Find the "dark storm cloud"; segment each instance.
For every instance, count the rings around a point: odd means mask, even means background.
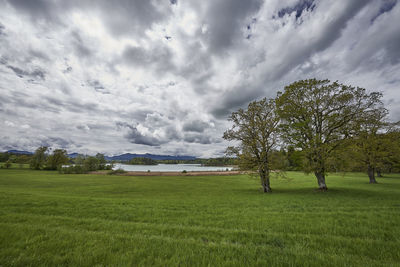
[[[245,20],[251,15],[256,13],[262,5],[262,0],[251,0],[247,1],[239,0],[221,0],[219,1],[211,1],[207,11],[207,16],[205,21],[209,26],[207,37],[209,45],[209,52],[218,53],[224,52],[228,48],[233,45],[234,40],[241,34],[241,30],[245,25]]]
[[[269,78],[276,80],[281,78],[284,75],[306,60],[315,53],[325,50],[337,40],[341,35],[342,30],[346,27],[348,21],[352,19],[370,0],[354,0],[346,2],[347,5],[344,11],[336,16],[327,24],[323,26],[322,33],[313,41],[308,45],[300,45],[287,50],[285,54],[282,58],[282,63],[271,73]],[[314,11],[319,13],[318,4]]]
[[[97,12],[101,14],[102,20],[111,33],[117,36],[135,34],[142,34],[155,23],[158,23],[166,19],[171,13],[171,4],[167,1],[131,0],[116,0],[112,1],[106,0],[98,0],[94,2],[90,0],[77,0],[63,1],[41,0],[3,0],[3,2],[7,2],[17,10],[21,11],[30,16],[33,21],[43,20],[51,24],[62,24],[62,15],[72,10],[82,10],[86,12]]]
[[[72,44],[75,50],[77,56],[78,55],[80,57],[89,57],[93,55],[93,51],[88,47],[82,39],[82,38],[79,32],[75,31],[74,30],[71,34],[71,36]]]
[[[287,14],[289,14],[289,15],[293,12],[295,12],[296,19],[302,16],[303,11],[308,10],[312,11],[315,7],[315,5],[314,0],[301,0],[293,6],[290,7],[286,7],[278,11],[278,17],[280,17],[280,18]]]
[[[29,71],[23,70],[19,68],[14,66],[8,65],[7,68],[11,69],[18,77],[22,78],[26,77],[26,76],[34,79],[45,80],[45,77],[46,75],[44,71],[39,69],[34,69],[33,71]]]
[[[231,113],[239,108],[244,108],[251,101],[256,99],[265,94],[265,89],[256,85],[242,85],[242,86],[235,88],[230,92],[226,93],[220,97],[221,101],[216,102],[211,108],[210,111],[216,118],[223,119],[227,119]]]
[[[48,137],[46,140],[42,141],[44,146],[52,147],[67,148],[69,145],[70,143],[71,142],[63,138],[59,137]]]
[[[97,103],[88,101],[83,101],[79,99],[70,97],[64,98],[59,98],[51,96],[43,96],[41,99],[44,101],[39,101],[40,105],[39,109],[43,106],[50,107],[58,111],[62,110],[71,112],[75,113],[84,114],[107,115],[126,115],[121,112],[117,112],[108,108],[103,107]]]
[[[59,22],[57,9],[59,9],[54,1],[38,0],[8,0],[2,2],[7,2],[15,8],[16,10],[21,11],[30,16],[32,20],[36,21],[39,20],[45,20],[49,22]]]
[[[137,144],[149,146],[161,146],[159,145],[166,143],[154,137],[144,135],[139,132],[136,127],[131,126],[127,126],[129,129],[128,133],[125,136],[128,141],[132,143]]]
[[[32,59],[39,59],[45,61],[49,61],[50,59],[49,57],[45,52],[33,49],[32,48],[29,52],[29,56],[28,57],[30,58],[29,61],[32,61]]]
[[[373,23],[379,16],[383,14],[391,11],[397,3],[397,0],[383,0],[381,4],[381,6],[377,14],[371,19],[371,23]]]
[[[192,132],[196,132],[200,133],[204,132],[205,129],[210,127],[211,126],[207,123],[202,121],[194,120],[196,121],[190,121],[183,124],[183,130],[185,131]]]
[[[94,90],[103,94],[109,94],[111,93],[107,90],[106,89],[102,83],[101,83],[97,80],[89,80],[87,81],[89,86],[91,86]]]
[[[221,140],[217,139],[214,138],[208,135],[201,133],[186,133],[184,137],[184,141],[190,143],[207,144],[209,144],[221,142]]]
[[[73,68],[70,66],[68,66],[64,71],[63,69],[63,73],[66,74],[72,72]]]
[[[100,7],[100,10],[103,14],[103,18],[111,33],[118,36],[122,35],[139,34],[144,33],[146,29],[150,28],[154,23],[158,23],[166,19],[171,13],[170,3],[167,1],[131,0],[119,0],[115,1],[104,0],[96,2],[96,6]],[[90,5],[91,9],[94,6]]]
[[[3,35],[5,35],[5,26],[1,24],[1,21],[0,24],[0,36]]]
[[[214,116],[218,118],[225,118],[233,111],[241,107],[245,107],[250,101],[265,95],[265,87],[262,86],[270,80],[275,81],[280,79],[290,71],[300,64],[304,62],[314,54],[323,51],[331,46],[341,35],[342,30],[346,27],[348,21],[352,19],[369,1],[359,0],[349,2],[345,11],[334,18],[331,22],[324,26],[322,34],[315,39],[312,45],[296,45],[296,46],[286,50],[284,55],[282,56],[280,64],[265,76],[265,78],[260,81],[260,85],[252,83],[240,86],[235,89],[230,90],[221,97],[222,101],[215,104],[211,111]],[[290,9],[293,11],[284,14],[297,16],[301,16],[302,12],[308,9],[318,13],[318,7],[315,7],[314,4],[309,1],[302,1]]]
[[[172,61],[173,54],[168,47],[161,45],[157,45],[151,49],[145,49],[140,47],[136,47],[130,46],[126,47],[122,55],[122,61],[130,65],[135,65],[133,66],[145,68],[152,67],[158,71],[172,71],[174,68]]]

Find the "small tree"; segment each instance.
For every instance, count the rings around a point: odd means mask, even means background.
[[[41,147],[37,148],[31,160],[30,165],[31,168],[37,170],[41,169],[44,165],[47,157],[46,152],[48,148],[43,146]]]
[[[64,164],[68,164],[69,160],[67,153],[67,151],[62,149],[56,149],[52,152],[54,153],[48,157],[47,162],[46,164],[48,169],[56,170],[58,168]]]
[[[96,157],[90,156],[86,158],[83,163],[83,167],[85,171],[95,171],[99,169],[99,161]]]
[[[282,120],[281,126],[284,139],[290,144],[297,148],[300,148],[304,153],[306,160],[304,168],[306,172],[312,172],[315,174],[320,190],[327,190],[325,179],[327,169],[327,165],[329,158],[333,153],[342,143],[342,141],[352,136],[356,122],[360,119],[361,114],[373,108],[376,103],[380,101],[382,94],[374,92],[370,94],[366,93],[365,89],[348,86],[327,80],[321,80],[311,79],[294,82],[290,85],[285,87],[284,92],[279,92],[277,98],[277,110]]]
[[[398,150],[398,141],[397,136],[395,133],[397,129],[397,124],[388,122],[387,119],[388,111],[381,105],[374,109],[364,112],[356,130],[356,136],[351,141],[349,148],[354,159],[356,159],[366,170],[371,184],[377,183],[375,176],[376,172],[380,173],[386,163],[390,161],[392,155],[397,154]]]
[[[98,158],[99,164],[99,169],[101,170],[105,169],[106,165],[106,160],[104,154],[98,153],[96,155],[97,160]]]
[[[7,169],[11,167],[12,165],[11,161],[9,160],[8,160],[4,163],[4,167]]]
[[[271,192],[270,181],[270,153],[277,143],[279,118],[276,113],[275,102],[272,100],[264,98],[263,100],[251,102],[248,106],[247,110],[241,109],[232,113],[229,119],[233,124],[232,128],[226,131],[222,137],[227,140],[239,141],[238,145],[233,147],[229,147],[227,151],[236,155],[239,159],[239,165],[248,167],[246,168],[256,167],[258,171],[264,192]]]

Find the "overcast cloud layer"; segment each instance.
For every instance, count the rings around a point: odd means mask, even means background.
[[[249,101],[263,97],[274,97],[277,91],[296,80],[311,78],[330,79],[384,93],[384,99],[393,120],[400,120],[400,4],[395,0],[314,0],[265,0],[211,0],[207,1],[189,0],[116,0],[112,1],[68,0],[0,0],[0,150],[16,149],[33,150],[41,145],[64,148],[69,152],[118,154],[123,152],[192,155],[205,157],[222,155],[227,145],[221,135],[230,126],[226,119],[230,112],[247,105]]]

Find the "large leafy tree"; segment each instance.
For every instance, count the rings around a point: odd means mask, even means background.
[[[46,152],[48,148],[48,147],[43,146],[38,148],[37,148],[32,158],[30,163],[30,167],[33,169],[39,170],[39,169],[43,168],[47,158]]]
[[[398,146],[397,123],[391,123],[387,121],[388,111],[381,105],[373,109],[367,111],[360,115],[362,118],[357,125],[355,137],[349,141],[349,147],[350,153],[354,159],[357,160],[367,172],[371,184],[376,183],[375,173],[381,171],[387,163],[393,162],[393,155],[398,154]]]
[[[233,124],[232,128],[226,131],[223,136],[224,139],[238,141],[238,145],[233,147],[229,147],[228,151],[237,155],[242,166],[252,167],[255,166],[258,171],[264,192],[271,192],[270,181],[271,159],[271,153],[277,142],[279,118],[276,113],[276,107],[274,101],[265,98],[259,101],[254,101],[249,104],[247,109],[240,109],[236,112],[232,113],[229,119]]]
[[[282,120],[281,127],[284,139],[290,144],[301,149],[304,153],[307,163],[304,167],[307,172],[312,172],[315,174],[320,190],[327,190],[327,188],[325,180],[329,158],[342,143],[342,141],[352,136],[356,123],[360,118],[361,114],[375,107],[377,102],[380,102],[381,94],[374,92],[369,94],[362,88],[349,86],[327,80],[322,80],[310,79],[297,81],[285,87],[283,92],[278,92],[276,101],[277,105],[277,111]]]
[[[62,149],[56,149],[52,152],[54,153],[48,157],[47,162],[47,168],[54,170],[55,170],[61,166],[69,163],[69,159],[67,153],[67,151]]]

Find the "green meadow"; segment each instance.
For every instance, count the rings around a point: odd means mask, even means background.
[[[230,176],[216,176],[142,177],[99,175],[64,175],[49,171],[34,171],[26,169],[0,169],[0,266],[48,266],[61,265],[84,266],[287,266],[400,266],[400,175],[386,175],[378,180],[378,184],[369,184],[366,174],[330,174],[327,178],[328,192],[316,192],[317,185],[315,177],[289,171],[286,178],[276,177],[271,180],[272,194],[261,193],[258,179],[244,175]]]

